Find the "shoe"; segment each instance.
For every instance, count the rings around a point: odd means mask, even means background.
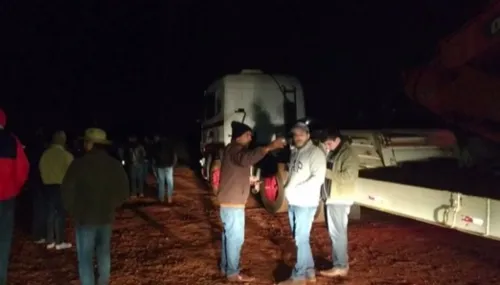
[[[172,197],[168,197],[170,198],[167,198],[167,202],[168,204],[172,204],[173,200]]]
[[[251,282],[255,281],[255,278],[246,276],[241,274],[233,274],[235,275],[228,276],[227,279],[230,282],[237,282],[244,283]]]
[[[144,194],[140,194],[139,196],[140,198],[144,198]]]
[[[38,244],[42,244],[46,243],[46,239],[42,239],[44,238],[37,240],[33,243]]]
[[[321,271],[318,273],[322,276],[331,278],[338,277],[346,277],[348,274],[349,269],[347,268],[332,268],[332,269]]]
[[[49,249],[54,249],[56,245],[55,243],[50,243],[48,244],[47,244],[46,248]]]
[[[65,242],[55,245],[55,249],[58,250],[62,250],[72,248],[72,244],[70,243],[63,243]]]

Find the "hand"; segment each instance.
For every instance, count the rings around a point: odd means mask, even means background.
[[[286,139],[284,138],[278,138],[271,142],[269,146],[271,150],[281,149],[285,147],[286,145]]]

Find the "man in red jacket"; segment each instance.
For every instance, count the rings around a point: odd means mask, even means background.
[[[22,146],[17,137],[4,130],[7,118],[4,111],[0,108],[0,285],[7,285],[7,272],[14,222],[14,209],[15,199],[20,192],[27,179],[29,170],[29,163],[25,154]]]

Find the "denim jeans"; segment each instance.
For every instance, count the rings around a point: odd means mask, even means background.
[[[146,160],[143,165],[143,171],[144,181],[147,181],[147,178],[149,174],[150,164],[150,162]]]
[[[108,285],[110,276],[111,262],[110,252],[111,246],[112,224],[107,225],[78,225],[75,227],[76,239],[77,254],[79,274],[81,285],[95,285],[94,265],[93,262],[94,254],[96,254],[97,266],[99,275],[97,285]]]
[[[229,276],[239,274],[240,270],[239,264],[240,262],[241,249],[244,241],[245,227],[245,208],[220,207],[220,214],[223,227],[221,253],[221,261],[220,268],[223,274]]]
[[[131,196],[143,194],[145,180],[144,182],[144,168],[143,164],[136,164],[134,165],[130,165],[129,169],[129,173],[131,186]]]
[[[292,205],[290,205],[288,210],[290,225],[297,249],[297,261],[292,273],[291,278],[295,280],[304,280],[306,277],[315,275],[315,267],[310,244],[310,234],[315,214],[317,210],[317,207],[303,207]]]
[[[42,184],[30,185],[33,210],[32,223],[32,234],[35,241],[47,238],[47,223],[48,207],[47,194]]]
[[[59,244],[65,241],[65,226],[66,214],[63,205],[62,201],[60,185],[45,185],[45,189],[47,197],[48,207],[48,212],[46,226],[47,239],[47,243],[54,243]]]
[[[350,211],[351,205],[347,204],[326,204],[326,213],[327,225],[329,233],[332,243],[332,259],[334,268],[344,269],[349,267],[348,260],[348,235],[347,231],[348,225],[348,216]]]
[[[164,201],[165,193],[165,183],[167,186],[167,198],[171,198],[173,194],[174,181],[173,172],[173,167],[167,167],[163,168],[159,168],[157,169],[158,191],[158,197],[160,201]]]
[[[12,199],[0,201],[0,285],[7,285],[7,276],[10,252],[13,232],[14,222],[15,202],[15,198]]]

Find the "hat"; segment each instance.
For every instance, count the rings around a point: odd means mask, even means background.
[[[107,135],[105,131],[101,129],[97,128],[90,128],[85,131],[84,138],[84,140],[95,143],[104,144],[111,144],[111,141],[107,140]]]
[[[52,137],[52,142],[53,144],[64,145],[66,144],[66,139],[67,139],[66,135],[64,131],[58,131],[54,133]]]
[[[234,139],[238,138],[248,131],[252,132],[252,129],[247,125],[243,123],[235,121],[234,120],[231,124],[232,132],[232,138]]]
[[[291,131],[293,132],[294,130],[298,129],[306,132],[309,133],[310,131],[308,124],[307,124],[303,122],[299,122],[297,123],[293,126]]]
[[[1,127],[5,127],[6,125],[7,117],[3,109],[0,108],[0,125]]]

